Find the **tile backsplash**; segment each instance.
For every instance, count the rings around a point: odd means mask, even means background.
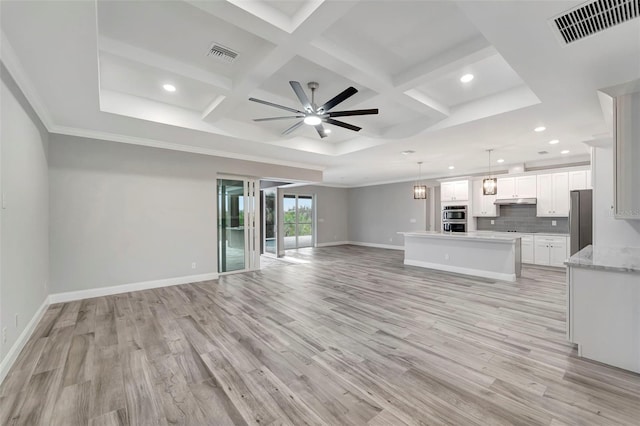
[[[477,218],[477,230],[504,231],[514,231],[536,233],[568,233],[569,229],[568,218],[564,217],[555,218],[545,217],[536,217],[536,205],[504,205],[499,207],[499,216],[495,218],[481,217]],[[554,219],[556,222],[556,226],[551,226]],[[491,220],[495,221],[494,225],[491,224]]]

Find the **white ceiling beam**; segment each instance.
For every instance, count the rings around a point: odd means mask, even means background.
[[[277,47],[266,53],[263,59],[252,68],[251,72],[234,80],[233,93],[207,114],[203,114],[203,119],[211,122],[221,119],[231,110],[245,102],[251,93],[258,88],[276,72],[284,66],[300,52],[306,50],[308,45],[317,35],[322,33],[337,21],[350,9],[355,6],[356,2],[322,2],[314,10],[297,28],[291,35],[283,37],[281,31],[276,33],[265,31],[259,26],[260,32],[253,34],[265,36],[269,42],[273,43]],[[255,30],[244,22],[242,27],[252,32]],[[209,13],[217,13],[220,11],[216,9]]]

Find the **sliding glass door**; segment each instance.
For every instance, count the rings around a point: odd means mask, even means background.
[[[276,255],[277,228],[276,223],[277,212],[276,211],[276,189],[266,189],[263,191],[264,195],[263,202],[264,208],[263,225],[264,247],[264,252],[269,254]]]
[[[257,233],[255,226],[259,212],[256,206],[256,181],[252,179],[234,178],[219,178],[217,182],[218,208],[217,214],[218,218],[217,228],[218,234],[218,272],[221,273],[259,269],[259,244],[256,248]]]
[[[309,195],[293,195],[285,194],[283,198],[284,244],[284,249],[294,249],[306,247],[313,247],[314,243],[313,238],[313,196]]]

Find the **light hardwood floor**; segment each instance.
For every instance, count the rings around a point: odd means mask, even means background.
[[[356,424],[383,425],[424,424],[608,425],[640,423],[640,375],[577,358],[575,348],[565,341],[565,298],[563,271],[528,267],[516,283],[499,282],[402,266],[402,252],[352,246],[300,250],[289,254],[309,263],[272,263],[264,271],[224,276],[218,280],[51,305],[0,390],[0,424],[97,425]]]

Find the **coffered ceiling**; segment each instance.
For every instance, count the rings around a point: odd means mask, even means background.
[[[426,177],[440,177],[487,171],[486,149],[494,149],[493,158],[506,160],[495,168],[544,160],[560,164],[588,158],[584,141],[610,133],[600,108],[596,90],[640,78],[640,20],[635,19],[569,45],[560,42],[550,19],[581,3],[574,1],[344,1],[322,0],[278,1],[256,0],[174,1],[2,1],[2,58],[51,132],[203,153],[324,169],[324,182],[339,185],[358,185],[415,178],[417,161],[423,161],[422,174]],[[319,105],[351,85],[359,91],[334,110],[379,108],[379,115],[340,118],[363,129],[357,132],[326,124],[333,132],[321,140],[313,127],[304,125],[289,135],[281,135],[296,119],[254,123],[253,118],[284,116],[290,113],[247,100],[250,96],[297,109],[302,108],[288,81],[319,82],[316,101]],[[208,54],[213,43],[238,53],[233,63]],[[466,84],[459,79],[467,73],[475,77]],[[165,83],[176,87],[174,93],[162,89]],[[533,132],[533,127],[545,125],[545,132]]]

